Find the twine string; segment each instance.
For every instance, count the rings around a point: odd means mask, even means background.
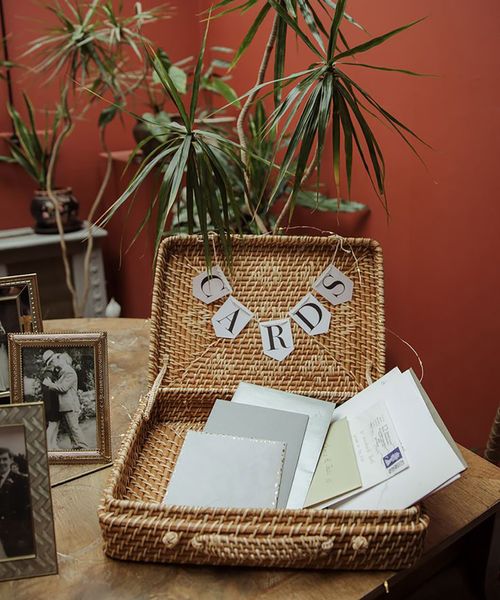
[[[385,326],[385,330],[392,335],[398,339],[409,348],[410,348],[418,360],[421,372],[421,376],[419,377],[419,381],[422,382],[424,377],[424,366],[422,361],[418,353],[414,347],[408,342],[396,333],[390,329],[386,327]]]

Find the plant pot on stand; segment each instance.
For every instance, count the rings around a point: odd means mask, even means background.
[[[54,202],[46,190],[36,190],[31,205],[31,213],[35,220],[35,224],[34,229],[36,233],[43,234],[58,234]],[[72,188],[65,188],[63,189],[55,189],[52,193],[59,201],[61,219],[63,227],[65,233],[81,229],[83,225],[82,221],[78,219],[78,214],[79,204],[72,192]]]

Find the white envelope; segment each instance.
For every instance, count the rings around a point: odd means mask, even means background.
[[[323,401],[261,386],[242,382],[238,387],[231,401],[236,402],[281,410],[285,410],[308,415],[309,419],[300,453],[295,476],[286,507],[298,509],[303,508],[309,488],[335,408],[335,403]]]
[[[450,445],[434,420],[410,372],[399,374],[389,373],[385,383],[368,388],[337,409],[335,418],[364,409],[373,400],[384,399],[389,410],[407,457],[409,468],[394,477],[339,504],[334,508],[349,510],[389,510],[406,508],[456,477],[465,467],[463,461]]]
[[[351,435],[362,484],[361,488],[354,489],[316,505],[314,508],[323,508],[337,504],[353,496],[361,493],[400,473],[409,467],[402,444],[385,403],[383,400],[376,400],[364,410],[358,412],[347,419]]]

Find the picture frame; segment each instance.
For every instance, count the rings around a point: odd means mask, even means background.
[[[49,471],[45,437],[45,424],[43,402],[27,404],[13,404],[0,407],[0,502],[0,581],[56,574],[58,570]]]
[[[10,334],[8,339],[11,377],[11,395],[13,403],[43,401],[47,428],[47,441],[49,464],[59,464],[110,463],[111,459],[110,413],[107,361],[107,332],[95,332],[73,333],[66,332],[45,334]]]
[[[9,366],[7,336],[11,333],[43,333],[43,325],[38,285],[36,273],[20,275],[0,277],[0,404],[8,404],[10,400],[10,389]]]

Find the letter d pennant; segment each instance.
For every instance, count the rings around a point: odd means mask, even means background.
[[[329,329],[331,318],[331,313],[310,293],[300,300],[300,301],[289,313],[293,320],[309,335],[315,335],[327,333]]]
[[[260,330],[264,354],[276,360],[280,361],[287,357],[294,349],[294,345],[291,327],[291,322],[289,318],[286,319],[274,320],[260,323]]]

